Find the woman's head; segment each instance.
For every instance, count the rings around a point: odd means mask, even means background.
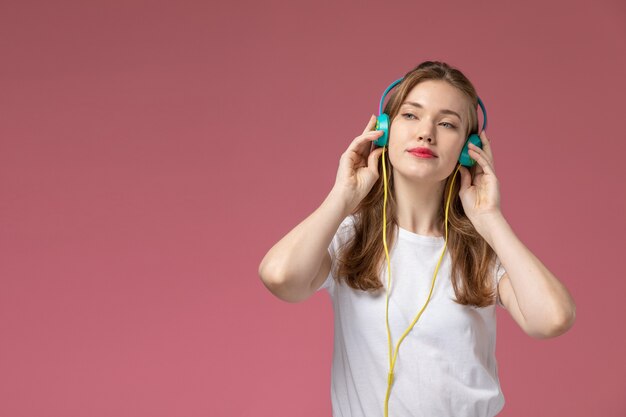
[[[477,133],[477,94],[471,83],[460,71],[440,62],[426,61],[406,74],[391,95],[385,109],[390,118],[389,143],[385,158],[388,166],[395,171],[395,175],[402,175],[409,179],[442,182],[452,173],[458,162],[459,156],[470,134]],[[425,147],[435,154],[435,158],[418,158],[408,151],[417,147]]]
[[[458,303],[482,307],[493,304],[495,297],[492,270],[495,258],[495,252],[476,230],[465,214],[459,195],[460,179],[453,182],[454,169],[466,139],[473,133],[478,133],[477,109],[478,101],[474,87],[462,73],[444,63],[427,61],[406,74],[391,94],[384,111],[390,118],[389,150],[378,160],[378,171],[380,175],[370,191],[351,214],[356,215],[354,237],[342,250],[335,275],[355,289],[374,291],[384,289],[379,277],[384,264],[386,250],[381,239],[382,224],[386,221],[386,243],[392,248],[397,236],[397,204],[394,193],[394,170],[411,181],[422,181],[441,182],[444,188],[439,201],[439,219],[443,226],[446,199],[450,190],[451,198],[448,219],[450,229],[446,247],[452,259],[452,281]],[[426,146],[438,154],[439,159],[419,161],[405,150],[416,146]],[[385,196],[383,161],[387,167],[388,199],[385,218],[383,212]],[[405,112],[403,105],[407,100],[421,104],[421,110],[410,105]],[[439,113],[443,108],[459,113],[460,119],[453,115]],[[417,120],[410,116],[402,118],[402,113],[412,113]],[[451,123],[457,128],[453,131],[445,122]],[[476,164],[470,170],[470,175],[474,175]],[[389,155],[394,165],[390,164]]]

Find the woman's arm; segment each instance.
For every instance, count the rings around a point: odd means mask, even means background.
[[[295,302],[303,301],[319,288],[320,281],[327,277],[331,265],[328,247],[342,222],[358,205],[369,192],[379,176],[378,169],[378,161],[384,148],[371,150],[372,142],[383,134],[383,130],[374,130],[377,118],[372,115],[362,134],[353,139],[340,159],[335,184],[327,197],[320,207],[273,246],[263,259],[259,267],[259,274],[267,288],[278,297],[286,301]],[[314,288],[313,281],[319,287]]]
[[[319,208],[292,230],[270,249],[263,259],[259,267],[259,274],[266,287],[275,295],[282,300],[290,302],[300,302],[308,298],[317,289],[312,287],[312,281],[322,274],[326,277],[330,266],[330,262],[323,262],[328,255],[328,248],[341,223],[349,213],[345,200],[340,194],[333,189]],[[322,265],[327,269],[320,272]]]
[[[479,163],[473,177],[467,167],[460,167],[461,177],[461,187],[459,193],[466,214],[476,229],[495,251],[509,278],[501,278],[498,288],[501,300],[514,319],[520,324],[529,335],[536,337],[552,337],[564,333],[573,325],[575,318],[575,304],[567,289],[556,278],[531,252],[517,237],[505,219],[500,209],[500,195],[498,182],[494,169],[494,160],[490,142],[483,129],[480,136],[483,149],[470,143],[469,148],[470,156]]]
[[[515,299],[507,304],[517,305],[516,309],[523,317],[524,323],[522,327],[530,335],[537,338],[545,338],[558,336],[571,328],[575,320],[575,304],[567,289],[518,238],[502,214],[498,213],[492,217],[490,221],[486,222],[483,236],[495,251],[506,272],[509,282],[500,281],[499,291],[506,291],[511,289]],[[511,299],[510,294],[500,293],[504,305],[506,299]],[[519,317],[513,317],[519,323]]]

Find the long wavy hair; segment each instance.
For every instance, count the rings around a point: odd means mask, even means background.
[[[494,275],[495,252],[476,230],[464,211],[459,194],[461,180],[460,173],[454,182],[448,215],[448,236],[446,250],[450,253],[452,263],[451,278],[456,298],[455,302],[462,305],[472,305],[478,307],[486,307],[495,303],[496,293]],[[339,251],[334,276],[343,281],[351,288],[371,292],[377,292],[384,288],[380,276],[386,259],[382,237],[384,182],[382,166],[383,156],[378,161],[379,177],[368,194],[352,212],[355,222],[352,236]],[[464,127],[465,137],[478,132],[477,102],[477,94],[472,84],[461,71],[444,63],[436,61],[425,61],[406,74],[403,79],[391,92],[384,110],[392,123],[407,95],[419,83],[426,80],[443,80],[460,90],[467,98],[467,121]],[[384,157],[386,165],[388,189],[387,210],[386,217],[387,243],[390,254],[397,234],[397,205],[394,197],[393,168],[389,159],[389,153],[385,152]],[[439,225],[444,228],[445,206],[455,170],[445,180],[439,214]],[[477,165],[470,167],[470,173],[474,176]]]

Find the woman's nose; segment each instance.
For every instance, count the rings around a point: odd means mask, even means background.
[[[418,132],[418,140],[422,140],[427,141],[430,143],[434,142],[433,128],[430,123],[425,121],[425,122],[420,125]]]
[[[431,143],[432,143],[432,136],[428,135],[421,135],[417,138],[420,140],[423,140],[428,142]]]

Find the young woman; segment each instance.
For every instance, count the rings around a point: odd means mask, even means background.
[[[483,129],[480,133],[481,148],[469,143],[470,166],[461,166],[460,156],[470,134],[478,134],[478,95],[469,80],[458,70],[440,62],[426,61],[403,76],[391,94],[383,112],[389,116],[388,144],[379,148],[374,144],[384,133],[375,129],[377,118],[372,116],[361,135],[355,138],[341,156],[335,185],[321,206],[277,243],[263,258],[258,272],[267,288],[280,299],[291,302],[303,301],[320,289],[327,290],[333,301],[335,329],[331,387],[333,416],[369,417],[392,416],[495,416],[504,406],[495,355],[496,327],[495,304],[505,308],[526,333],[538,339],[564,334],[574,323],[575,305],[567,289],[519,240],[500,211],[500,196],[491,146]]]

